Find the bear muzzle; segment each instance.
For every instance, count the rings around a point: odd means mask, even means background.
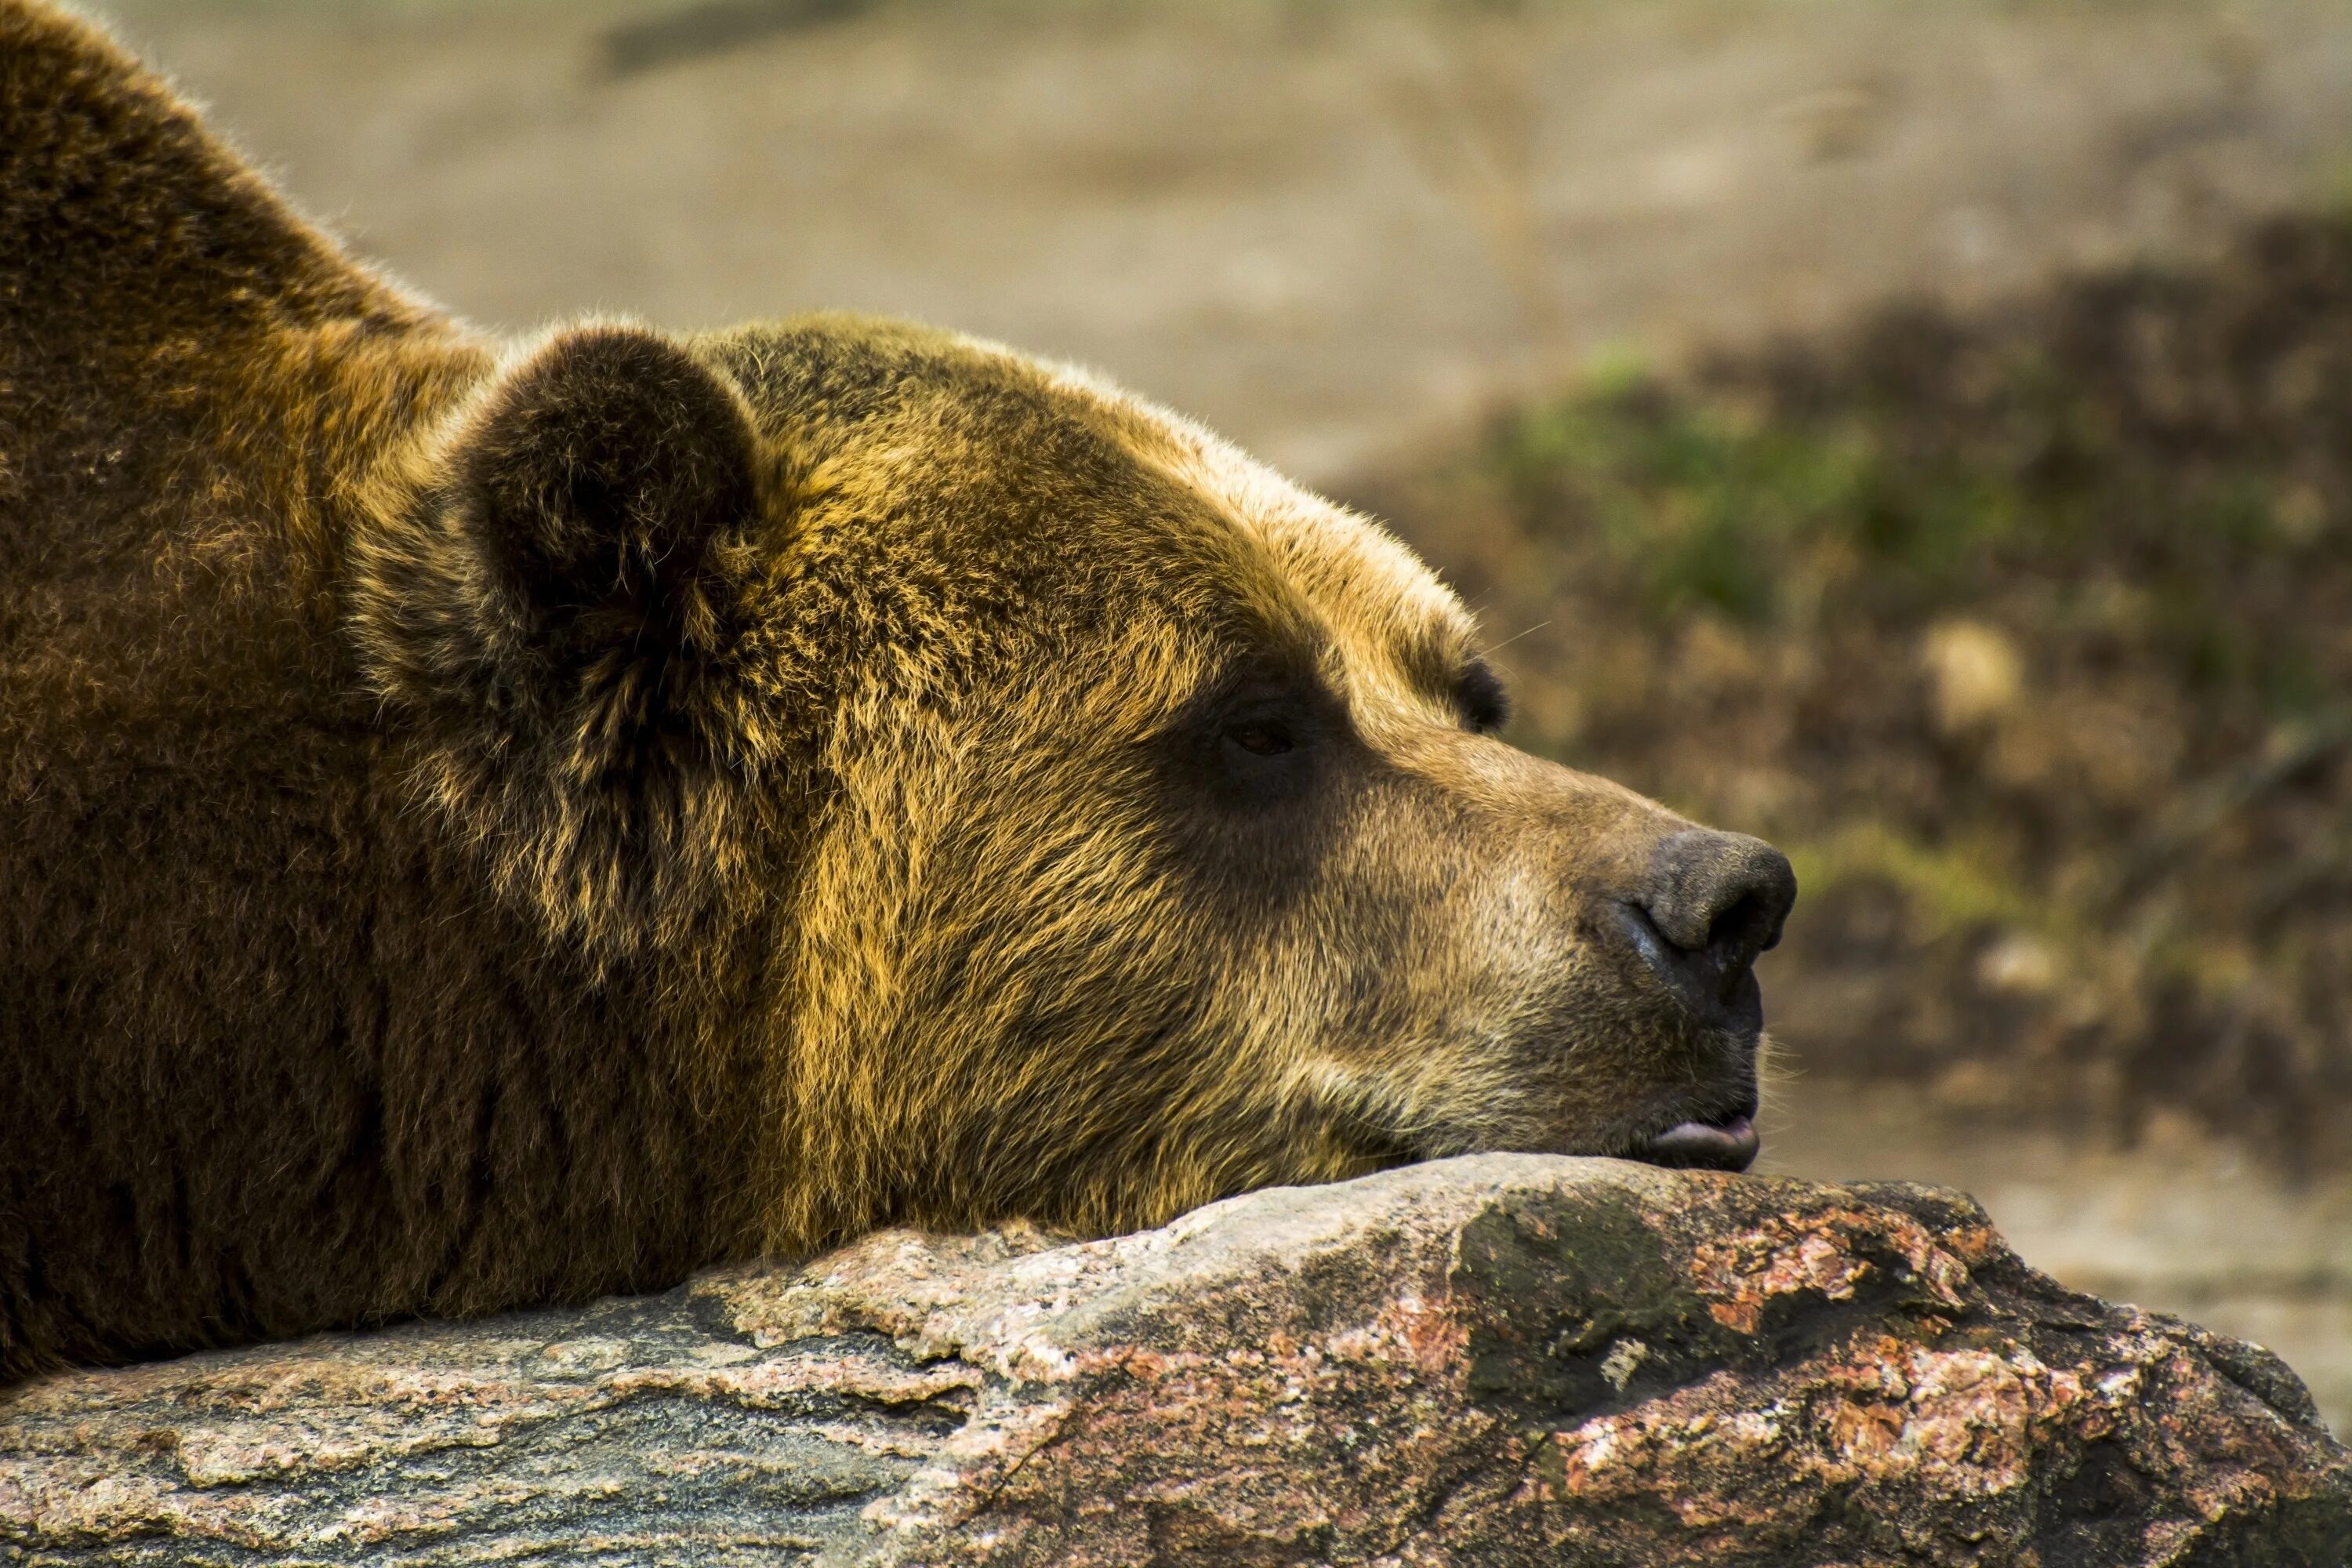
[[[1778,943],[1797,894],[1795,876],[1786,856],[1760,840],[1742,835],[1695,828],[1673,834],[1656,845],[1641,885],[1617,901],[1613,922],[1618,935],[1677,1005],[1701,1027],[1753,1049],[1762,1032],[1761,995],[1752,967],[1759,954]],[[1752,1088],[1740,1104],[1683,1119],[1643,1141],[1638,1156],[1663,1166],[1745,1171],[1761,1147],[1754,1119],[1758,1106]]]

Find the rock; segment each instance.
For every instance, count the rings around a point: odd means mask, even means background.
[[[1333,1187],[1269,1190],[1207,1207],[1160,1231],[1073,1246],[1020,1228],[970,1238],[884,1233],[800,1268],[715,1271],[668,1295],[478,1321],[425,1324],[45,1379],[0,1396],[0,1560],[15,1563],[457,1563],[1523,1564],[2330,1564],[2352,1549],[2352,1457],[2327,1437],[2300,1383],[2269,1353],[2172,1320],[2074,1294],[2021,1264],[1968,1198],[1907,1185],[1826,1186],[1561,1158],[1493,1154],[1416,1166]]]

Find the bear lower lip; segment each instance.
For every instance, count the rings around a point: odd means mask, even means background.
[[[1720,1121],[1684,1121],[1648,1140],[1639,1157],[1653,1163],[1667,1167],[1745,1172],[1753,1163],[1760,1147],[1760,1139],[1750,1116],[1738,1113]]]

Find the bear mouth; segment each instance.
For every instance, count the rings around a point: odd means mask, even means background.
[[[1527,1152],[1622,1158],[1667,1169],[1708,1170],[1737,1173],[1749,1170],[1760,1152],[1761,1139],[1755,1121],[1760,1104],[1752,1089],[1735,1104],[1693,1112],[1690,1107],[1677,1108],[1676,1119],[1661,1128],[1603,1146],[1537,1149]],[[1341,1135],[1367,1172],[1382,1171],[1441,1158],[1486,1151],[1475,1142],[1449,1144],[1439,1139],[1409,1137],[1349,1117]]]
[[[1753,1120],[1757,1107],[1752,1100],[1744,1108],[1716,1116],[1681,1121],[1644,1140],[1632,1154],[1633,1159],[1671,1169],[1706,1169],[1741,1173],[1750,1168],[1760,1150],[1760,1137]]]

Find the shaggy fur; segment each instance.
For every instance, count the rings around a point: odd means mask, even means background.
[[[964,339],[890,323],[820,317],[687,340],[594,322],[514,346],[482,340],[353,265],[213,142],[169,91],[87,27],[29,0],[0,0],[0,1377],[424,1313],[460,1313],[667,1285],[709,1261],[809,1248],[889,1221],[961,1226],[1020,1215],[1093,1233],[1152,1223],[1214,1195],[1482,1147],[1630,1152],[1669,1123],[1753,1104],[1755,1033],[1699,1023],[1602,926],[1678,819],[1618,788],[1534,761],[1487,737],[1499,706],[1462,608],[1396,542],[1180,421],[1079,375]]]

